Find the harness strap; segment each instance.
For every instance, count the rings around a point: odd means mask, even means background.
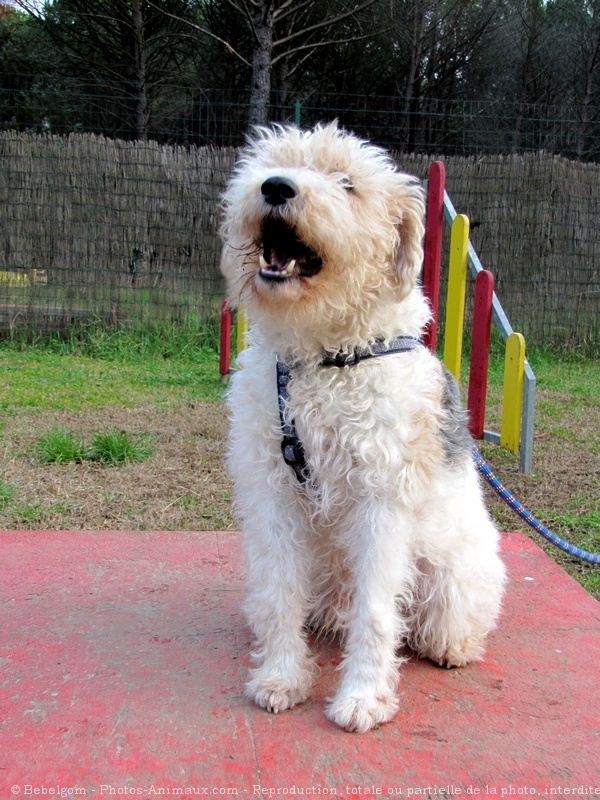
[[[281,447],[283,458],[286,464],[292,468],[299,483],[304,485],[310,478],[310,471],[302,443],[298,436],[294,420],[287,421],[285,411],[290,398],[287,386],[291,377],[291,372],[289,366],[277,360],[276,364],[277,372],[278,406],[282,433]],[[415,337],[405,336],[399,336],[387,342],[379,339],[367,348],[356,348],[350,353],[338,353],[325,355],[319,366],[333,366],[338,368],[351,367],[355,366],[364,360],[380,357],[384,355],[407,352],[423,346],[422,340]]]
[[[303,446],[297,434],[295,423],[286,421],[285,411],[286,405],[289,400],[289,393],[287,388],[291,375],[289,367],[278,360],[276,364],[277,370],[278,404],[282,433],[281,448],[284,461],[292,468],[299,483],[304,484],[310,476],[309,468],[306,459]]]
[[[320,366],[334,366],[340,368],[348,366],[355,366],[361,361],[386,355],[392,355],[397,353],[406,352],[423,346],[423,341],[419,338],[408,336],[398,336],[388,342],[384,340],[377,340],[366,348],[355,348],[349,353],[340,352],[333,354],[327,354],[321,362]]]

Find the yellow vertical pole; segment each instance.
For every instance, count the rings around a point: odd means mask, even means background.
[[[519,333],[513,333],[507,338],[506,345],[502,416],[500,438],[500,444],[514,452],[518,452],[520,448],[520,440],[521,428],[526,347],[524,337]]]
[[[467,272],[469,229],[469,218],[465,215],[459,214],[454,219],[451,232],[448,283],[443,361],[455,378],[460,381],[464,321]]]
[[[247,346],[248,322],[246,313],[242,305],[240,305],[237,310],[236,317],[236,351],[238,354],[244,350]]]

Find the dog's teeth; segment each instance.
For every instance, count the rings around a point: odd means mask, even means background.
[[[259,264],[262,270],[263,269],[268,269],[270,265],[268,263],[262,254],[260,254],[259,259]]]
[[[292,259],[286,268],[285,273],[289,275],[291,275],[296,265],[296,260]]]

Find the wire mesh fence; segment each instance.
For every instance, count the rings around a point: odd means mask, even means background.
[[[189,325],[215,318],[225,291],[219,271],[219,197],[235,160],[234,147],[168,145],[150,141],[125,141],[92,134],[51,135],[5,132],[0,134],[0,332],[10,333],[25,327],[38,332],[60,329],[92,319],[123,326],[147,326],[162,322]],[[600,165],[578,163],[543,152],[509,156],[445,157],[447,186],[457,211],[471,217],[473,242],[484,266],[494,271],[498,293],[514,327],[526,335],[530,343],[573,348],[589,353],[600,352],[600,225]],[[428,154],[394,153],[400,167],[425,179],[432,158]]]
[[[600,107],[587,106],[585,117],[566,100],[563,104],[527,104],[514,99],[480,100],[422,98],[407,100],[401,96],[330,94],[314,90],[295,97],[273,90],[269,110],[269,120],[310,126],[319,120],[337,118],[343,126],[390,149],[396,148],[419,153],[457,155],[535,152],[541,150],[587,161],[600,161]],[[137,134],[131,120],[134,97],[117,94],[109,85],[75,82],[49,74],[34,76],[14,74],[3,78],[0,88],[0,130],[59,133],[92,132],[112,138],[135,139]],[[148,107],[146,138],[164,143],[203,146],[240,146],[248,127],[249,109],[247,91],[211,89],[195,85],[148,84],[146,88]]]

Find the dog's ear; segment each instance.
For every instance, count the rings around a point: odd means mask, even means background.
[[[397,216],[397,230],[398,236],[395,255],[396,276],[399,284],[401,298],[406,297],[414,287],[422,267],[425,205],[423,192],[419,183],[407,180],[405,176],[400,176],[404,179],[395,199],[395,212]]]

